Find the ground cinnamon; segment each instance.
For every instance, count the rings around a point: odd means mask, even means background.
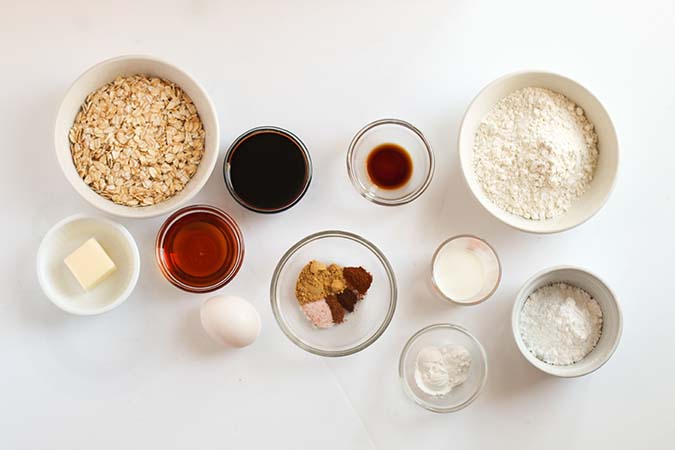
[[[333,323],[338,324],[343,322],[345,315],[345,311],[339,302],[335,295],[328,295],[325,300],[329,307],[331,312]]]
[[[348,287],[349,287],[357,291],[360,296],[364,296],[372,283],[372,275],[361,267],[345,267],[343,270],[343,275]]]

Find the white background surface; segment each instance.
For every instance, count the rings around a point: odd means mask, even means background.
[[[2,170],[2,292],[0,303],[0,449],[218,448],[338,449],[637,448],[666,449],[675,447],[674,324],[673,275],[674,234],[675,8],[673,1],[613,2],[564,1],[547,6],[537,1],[390,1],[370,2],[268,1],[92,2],[2,2],[0,15]],[[195,201],[211,203],[231,213],[243,228],[247,249],[243,270],[222,292],[248,297],[261,313],[264,331],[254,346],[240,351],[225,351],[210,342],[199,327],[198,310],[204,298],[178,292],[161,277],[152,258],[154,236],[164,217],[141,221],[120,220],[138,240],[143,263],[138,289],[122,307],[100,317],[73,317],[51,306],[37,285],[34,258],[40,238],[53,223],[69,214],[93,211],[69,186],[56,165],[51,127],[58,103],[71,82],[88,67],[104,59],[126,53],[148,53],[170,60],[194,75],[212,96],[220,117],[223,151],[238,134],[256,125],[275,124],[296,132],[313,152],[315,175],[310,191],[300,204],[279,216],[256,215],[238,207],[228,195],[218,169]],[[580,228],[559,235],[535,236],[509,229],[484,212],[470,196],[459,172],[455,140],[463,111],[482,85],[507,72],[529,68],[552,70],[574,78],[599,96],[614,119],[622,147],[622,165],[616,191],[600,214]],[[388,331],[370,348],[355,356],[329,361],[302,352],[281,335],[269,307],[268,282],[277,259],[294,241],[325,227],[359,232],[382,248],[398,274],[399,307]],[[625,319],[623,339],[615,356],[599,371],[582,379],[560,380],[539,373],[520,357],[510,333],[510,311],[517,288],[536,270],[561,263],[583,265],[602,276],[620,297]],[[488,351],[490,371],[485,392],[467,409],[451,415],[433,415],[406,399],[397,379],[397,358],[406,338],[423,326],[440,320],[461,324],[475,333]],[[385,116],[406,118],[424,131],[437,152],[437,173],[427,193],[409,206],[388,209],[371,205],[351,188],[344,165],[345,150],[353,134],[366,122]],[[460,232],[476,233],[495,245],[504,265],[503,282],[492,300],[472,308],[449,307],[434,297],[428,282],[430,255],[440,240]]]

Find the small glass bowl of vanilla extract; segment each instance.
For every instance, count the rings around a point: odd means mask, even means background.
[[[374,203],[386,206],[396,206],[410,203],[421,195],[428,187],[433,176],[435,163],[431,146],[422,132],[410,123],[397,119],[381,119],[368,124],[357,133],[350,144],[347,154],[347,167],[350,180],[361,196]]]

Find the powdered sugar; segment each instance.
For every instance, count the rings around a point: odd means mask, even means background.
[[[586,191],[593,178],[598,159],[597,134],[581,108],[565,96],[547,89],[528,87],[514,92],[497,102],[478,127],[474,144],[474,167],[476,175],[487,197],[502,209],[525,218],[539,220],[556,217],[568,210],[572,203]]]
[[[589,354],[596,345],[601,335],[603,322],[602,311],[597,301],[582,289],[563,283],[557,283],[539,288],[528,297],[520,313],[520,333],[527,348],[539,359],[554,365],[568,365],[579,361]]]

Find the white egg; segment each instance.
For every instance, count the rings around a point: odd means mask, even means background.
[[[222,344],[237,347],[244,347],[253,343],[259,335],[261,327],[260,317],[257,311],[249,302],[242,298],[234,296],[214,296],[205,301],[201,308],[201,319],[202,325],[207,334],[215,341]]]

